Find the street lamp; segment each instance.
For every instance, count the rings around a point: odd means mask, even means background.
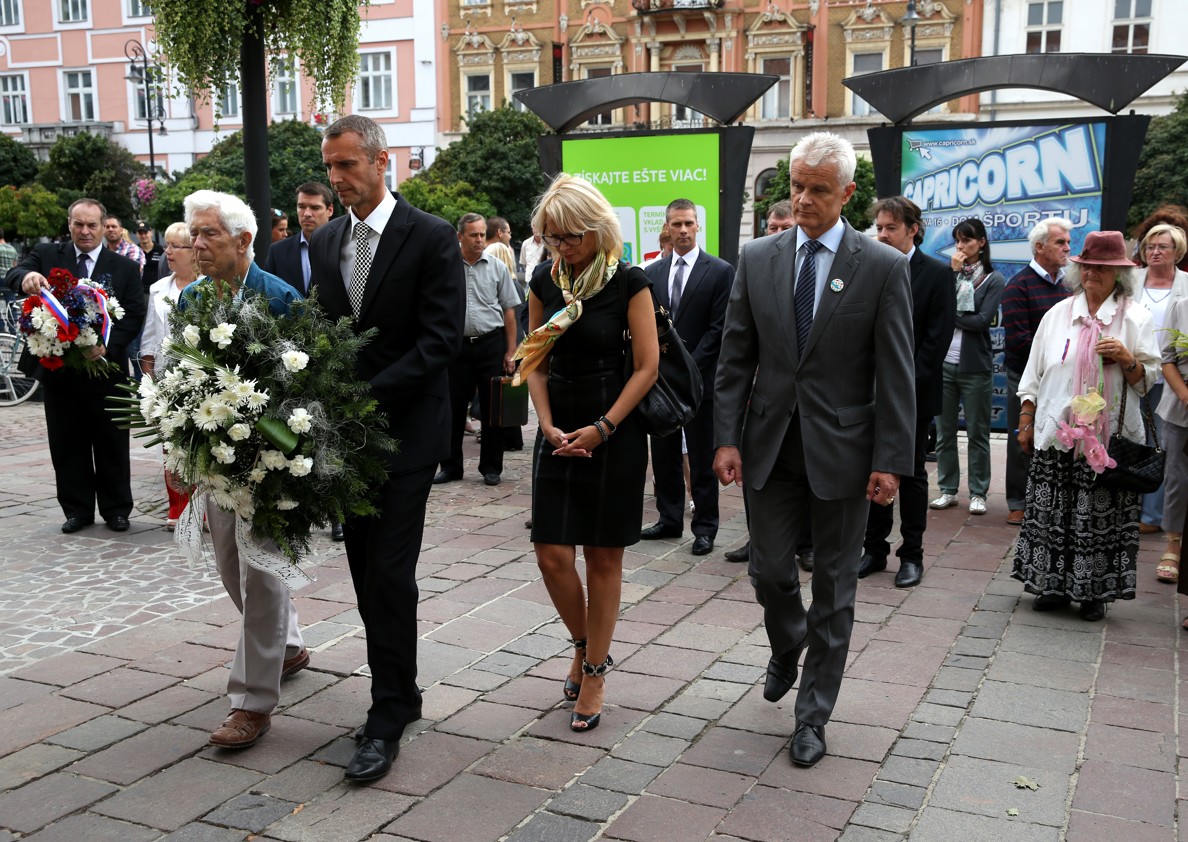
[[[910,30],[910,66],[916,66],[916,27],[920,19],[916,9],[916,0],[908,0],[907,7],[904,17],[901,20],[901,25]]]
[[[156,174],[153,135],[154,122],[159,122],[161,136],[166,134],[164,110],[158,105],[156,98],[153,94],[153,81],[149,58],[142,44],[134,38],[125,43],[125,54],[135,67],[138,62],[142,64],[141,77],[144,86],[145,106],[145,118],[148,124],[148,140],[150,164],[150,173],[154,179]],[[135,80],[135,76],[128,79]]]

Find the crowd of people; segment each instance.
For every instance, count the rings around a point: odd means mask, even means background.
[[[295,192],[299,233],[288,238],[286,213],[272,213],[272,242],[262,268],[254,260],[257,218],[241,198],[202,189],[185,200],[185,219],[166,228],[161,249],[147,225],[138,225],[139,248],[95,199],[79,199],[69,209],[70,241],[36,246],[4,276],[12,293],[35,295],[55,267],[101,282],[125,303],[125,314],[93,353],[157,377],[171,307],[185,307],[200,283],[229,298],[262,295],[276,318],[286,318],[291,303],[314,293],[328,316],[374,333],[357,365],[403,446],[389,457],[376,517],[347,517],[331,534],[343,542],[365,629],[372,698],[345,778],[364,783],[388,774],[405,725],[419,718],[415,574],[431,486],[463,480],[463,438],[476,394],[482,427],[477,472],[489,487],[502,482],[504,450],[523,447],[521,429],[503,430],[492,409],[492,380],[525,381],[538,424],[532,452],[530,534],[543,580],[574,649],[560,689],[577,734],[598,728],[606,696],[626,548],[641,540],[680,539],[689,516],[694,556],[712,553],[719,526],[718,489],[732,483],[742,487],[750,538],[726,558],[747,563],[770,646],[762,696],[777,703],[799,682],[789,759],[808,768],[827,754],[825,731],[840,692],[860,579],[887,571],[897,498],[900,504],[897,588],[922,582],[928,509],[945,510],[960,502],[959,415],[966,428],[968,512],[984,516],[991,491],[990,424],[994,366],[990,331],[1001,308],[1008,393],[1007,520],[1020,527],[1012,572],[1042,611],[1077,604],[1084,620],[1101,620],[1110,601],[1135,598],[1139,531],[1167,533],[1157,578],[1177,583],[1188,492],[1188,364],[1164,327],[1188,332],[1188,275],[1176,268],[1188,249],[1183,224],[1156,219],[1141,232],[1136,268],[1120,231],[1085,231],[1079,255],[1071,256],[1072,222],[1043,219],[1028,233],[1033,260],[1008,281],[993,265],[988,231],[976,216],[955,225],[950,264],[921,251],[925,224],[919,207],[900,195],[873,205],[874,237],[855,230],[841,214],[854,191],[855,152],[847,141],[826,131],[807,135],[790,151],[790,199],[769,209],[765,236],[743,246],[735,265],[704,250],[698,206],[679,196],[667,204],[659,252],[641,268],[626,261],[616,209],[585,179],[561,173],[540,197],[518,257],[505,218],[466,214],[450,225],[385,188],[388,152],[383,131],[368,118],[348,115],[325,128],[322,149],[328,185],[312,179]],[[227,690],[232,713],[209,739],[215,747],[245,749],[269,731],[282,679],[310,665],[292,598],[280,581],[239,561],[234,515],[208,505],[209,530],[220,577],[244,620]],[[48,436],[66,534],[92,526],[97,508],[111,530],[127,530],[132,507],[127,432],[117,427],[103,404],[126,374],[97,377],[42,371]],[[661,377],[656,312],[668,315],[702,377],[696,410],[678,434],[648,437],[636,408]],[[1145,496],[1102,483],[1111,433],[1144,442],[1143,402],[1156,403],[1168,460],[1164,489]],[[929,501],[926,438],[935,418],[939,496]],[[169,528],[176,524],[191,492],[167,477]],[[644,527],[645,480],[650,460],[658,520]],[[805,604],[798,566],[810,573],[811,605]]]

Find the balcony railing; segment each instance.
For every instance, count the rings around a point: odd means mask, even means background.
[[[664,13],[672,13],[688,11],[698,11],[719,9],[723,7],[725,0],[632,0],[632,7],[641,15]]]

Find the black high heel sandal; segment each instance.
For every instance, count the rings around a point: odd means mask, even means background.
[[[600,724],[601,711],[590,715],[585,715],[575,712],[571,713],[571,730],[575,732],[585,732],[594,730]],[[591,665],[583,659],[582,668],[583,674],[587,676],[602,677],[609,671],[614,664],[612,657],[608,654],[604,662],[596,666]]]
[[[576,701],[580,692],[581,683],[574,681],[567,676],[564,683],[563,694],[565,700],[570,701]],[[585,650],[587,645],[587,639],[572,639],[571,642],[576,650]]]

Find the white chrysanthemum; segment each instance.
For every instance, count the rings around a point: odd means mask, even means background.
[[[233,335],[236,329],[236,325],[223,322],[209,330],[209,337],[211,341],[216,343],[220,349],[228,348],[231,343]]]
[[[237,403],[243,403],[247,402],[254,392],[255,381],[240,381],[227,390],[234,396]]]
[[[99,343],[99,336],[95,330],[90,327],[85,327],[80,330],[79,336],[75,340],[75,345],[82,348],[86,348],[93,347]]]
[[[186,466],[189,457],[184,448],[177,446],[171,446],[165,456],[165,468],[174,473],[181,474]]]
[[[289,372],[298,372],[306,368],[309,360],[308,354],[300,351],[289,351],[282,354],[281,359],[284,366]]]
[[[236,457],[235,448],[231,445],[226,443],[221,443],[211,448],[211,453],[221,464],[234,464]]]
[[[234,441],[243,441],[250,437],[251,433],[251,429],[247,424],[241,423],[234,423],[228,430],[228,437]]]
[[[109,295],[107,299],[107,308],[109,316],[112,320],[118,320],[124,317],[125,313],[124,309],[116,297]]]
[[[285,468],[287,464],[286,456],[278,450],[266,450],[261,453],[260,460],[267,469],[272,470],[281,470]]]
[[[259,410],[264,408],[269,403],[269,396],[267,391],[253,391],[246,401],[247,405],[254,410]]]
[[[300,477],[308,475],[312,471],[313,461],[312,457],[295,457],[288,462],[289,472],[295,477]]]
[[[183,331],[183,338],[187,344],[196,348],[200,340],[200,332],[197,326],[193,325],[186,325]]]
[[[297,434],[308,433],[312,428],[312,418],[307,410],[303,408],[294,409],[287,420],[287,424],[291,431]]]
[[[196,387],[204,383],[209,379],[209,375],[204,369],[195,367],[190,369],[188,373],[187,380],[191,388]]]
[[[276,510],[285,511],[292,510],[298,507],[299,503],[296,501],[285,498],[276,501],[275,506]]]
[[[258,467],[253,469],[249,474],[249,480],[253,483],[260,483],[266,478],[266,471],[263,469]]]
[[[47,316],[43,321],[39,331],[40,335],[49,338],[56,338],[59,324],[55,319]]]
[[[217,368],[216,380],[219,386],[228,390],[232,390],[240,381],[238,370],[238,365],[234,370],[221,367]]]
[[[212,431],[234,420],[236,414],[233,408],[214,397],[209,397],[203,400],[193,415],[195,423],[204,431]]]

